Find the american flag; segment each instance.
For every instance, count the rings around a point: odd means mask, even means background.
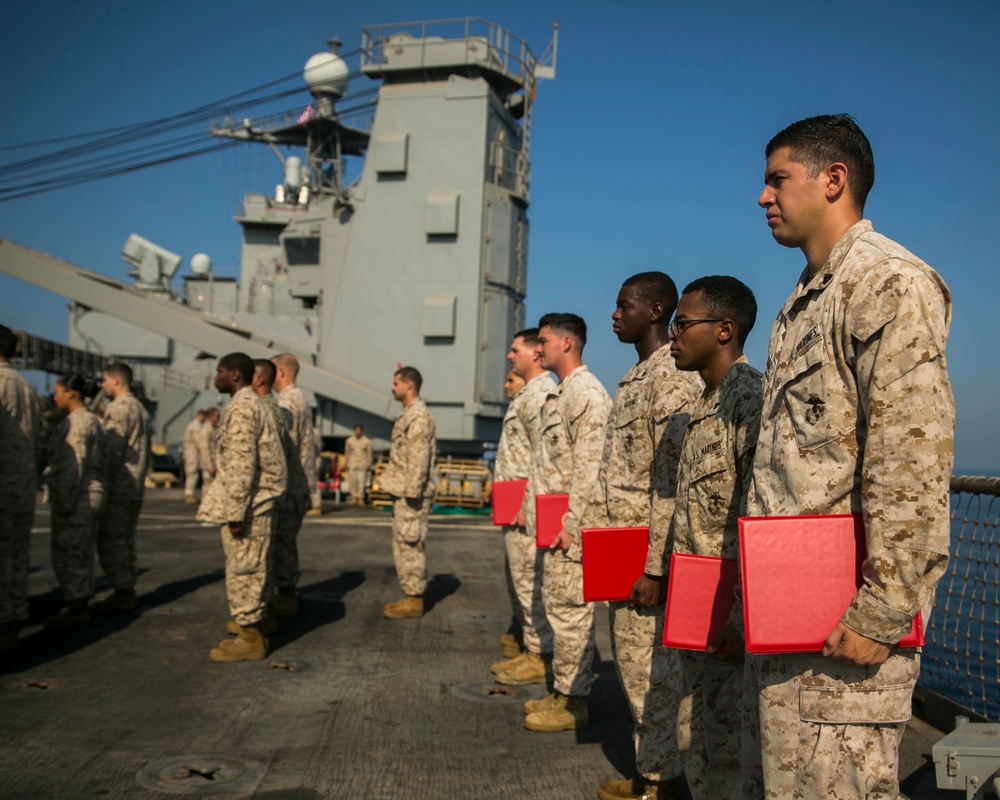
[[[297,120],[297,124],[301,124],[307,122],[315,116],[316,110],[314,105],[310,104],[300,115]]]

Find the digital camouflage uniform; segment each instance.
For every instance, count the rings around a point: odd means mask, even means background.
[[[526,520],[526,526],[515,531],[505,531],[505,544],[512,580],[522,613],[522,629],[524,648],[535,654],[550,654],[553,650],[552,629],[546,616],[543,595],[543,552],[536,547],[535,501],[537,480],[537,453],[541,438],[543,406],[547,395],[557,387],[550,372],[542,372],[526,384],[516,397],[517,402],[512,404],[519,422],[519,426],[527,438],[529,462],[525,495],[521,510]]]
[[[953,465],[954,404],[946,369],[945,349],[951,314],[950,293],[941,278],[923,262],[861,220],[840,237],[824,266],[814,275],[806,269],[777,318],[770,341],[760,433],[748,503],[752,515],[864,514],[868,555],[863,567],[864,583],[841,619],[847,628],[887,645],[897,642],[920,610],[928,620],[937,581],[946,568],[949,542],[949,483]],[[743,758],[762,755],[766,797],[895,798],[898,792],[898,744],[908,718],[921,657],[915,650],[894,650],[881,667],[861,667],[815,654],[752,657],[759,695],[761,747],[749,742]]]
[[[509,402],[502,424],[501,433],[497,448],[494,471],[494,481],[501,482],[515,480],[527,480],[530,474],[532,457],[530,442],[522,423],[518,417],[516,407],[524,390],[523,387]],[[519,558],[520,554],[517,549],[518,540],[527,538],[525,528],[515,524],[502,526],[501,531],[503,536],[505,552],[505,578],[513,616],[519,621],[523,630],[525,617],[513,578],[511,562]],[[538,550],[532,546],[531,550]]]
[[[279,589],[294,589],[298,584],[300,577],[297,537],[317,483],[314,435],[311,411],[299,387],[291,384],[278,394],[277,401],[279,406],[289,412],[288,436],[290,448],[288,455],[288,479],[287,490],[281,502],[277,520],[276,537],[273,545],[274,571],[275,586]]]
[[[112,588],[119,590],[133,588],[137,576],[136,563],[136,528],[143,498],[146,473],[149,465],[151,424],[149,416],[141,402],[129,391],[114,399],[106,408],[103,422],[105,431],[106,500],[96,540],[100,565]]]
[[[345,457],[345,466],[347,470],[348,492],[352,501],[364,501],[366,479],[373,460],[371,440],[366,435],[358,437],[352,434],[346,438],[344,449]]]
[[[389,462],[380,477],[380,488],[393,497],[392,551],[397,575],[404,594],[413,597],[422,596],[426,588],[426,569],[425,546],[429,512],[436,485],[435,476],[436,427],[428,408],[421,399],[417,398],[404,408],[392,427]]]
[[[593,604],[583,602],[581,552],[579,538],[583,514],[596,482],[601,461],[601,449],[611,401],[604,388],[584,365],[573,370],[546,396],[542,414],[541,445],[535,451],[538,494],[569,494],[569,507],[564,519],[563,530],[574,538],[568,550],[549,550],[544,555],[543,595],[546,615],[553,632],[554,643],[553,660],[554,688],[561,696],[584,697],[589,695],[593,676],[591,669],[594,651]]]
[[[597,489],[587,510],[585,527],[649,527],[649,544],[644,572],[652,576],[664,576],[669,523],[673,508],[678,458],[690,407],[704,386],[696,373],[680,372],[675,366],[667,344],[630,369],[619,383],[606,428]],[[610,602],[609,609],[610,632],[616,668],[635,721],[633,735],[638,773],[651,781],[667,780],[682,773],[678,741],[691,738],[686,722],[678,726],[682,684],[678,652],[662,647],[663,607],[633,608],[626,602]]]
[[[182,441],[182,450],[185,478],[185,497],[195,497],[197,490],[200,466],[198,443],[199,436],[203,428],[208,427],[208,422],[200,422],[194,418],[185,428]]]
[[[15,620],[23,621],[28,619],[28,597],[29,539],[34,516],[37,482],[36,462],[39,431],[39,402],[28,383],[7,362],[0,362],[0,510],[0,626]]]
[[[237,391],[223,411],[218,428],[218,454],[216,479],[204,494],[197,516],[200,520],[219,523],[225,561],[227,596],[231,614],[237,624],[244,628],[259,623],[264,615],[270,587],[268,572],[275,508],[286,488],[287,466],[273,418],[264,401],[247,385]],[[234,536],[230,531],[228,522],[243,522],[246,526],[242,535]]]
[[[206,421],[199,431],[196,440],[196,444],[201,475],[203,493],[214,479],[212,471],[216,469],[218,427]]]
[[[95,536],[105,495],[104,431],[99,420],[87,408],[78,408],[64,419],[51,442],[47,480],[50,490],[52,535],[51,552],[54,572],[67,601],[87,600],[94,595],[93,565]],[[62,516],[62,511],[72,511],[68,516]]]
[[[720,558],[738,558],[737,518],[745,514],[746,497],[750,483],[760,423],[762,396],[762,376],[741,357],[730,367],[717,389],[706,393],[692,406],[677,477],[677,496],[671,533],[673,552]],[[693,794],[720,800],[754,800],[763,796],[762,780],[757,770],[741,775],[741,731],[744,715],[744,664],[727,661],[722,656],[690,651],[679,651],[686,693],[692,696],[692,723],[705,738],[707,763],[685,762],[685,773]],[[729,624],[742,633],[742,605],[735,606]],[[755,708],[749,708],[748,724],[757,725]]]

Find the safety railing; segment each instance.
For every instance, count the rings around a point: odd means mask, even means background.
[[[929,623],[919,685],[922,690],[932,692],[976,717],[1000,722],[1000,533],[1000,478],[954,476],[951,482],[951,542],[948,568],[938,585],[934,610]]]

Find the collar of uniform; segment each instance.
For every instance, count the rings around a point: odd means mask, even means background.
[[[631,368],[621,380],[618,385],[644,380],[653,368],[664,362],[672,362],[669,343],[666,343],[654,351],[647,359],[639,362]]]
[[[785,312],[792,316],[802,300],[815,292],[821,292],[832,282],[834,274],[844,260],[858,238],[872,230],[871,221],[862,219],[847,230],[836,243],[823,267],[815,273],[811,273],[808,267],[805,267],[799,278],[798,289],[786,305]]]
[[[692,410],[689,424],[715,415],[719,409],[721,398],[726,392],[730,384],[736,381],[739,370],[737,366],[743,364],[749,364],[748,360],[744,354],[734,362],[727,371],[719,385],[716,389],[711,391],[706,389]]]

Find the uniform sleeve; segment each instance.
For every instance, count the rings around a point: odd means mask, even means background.
[[[654,457],[650,479],[651,501],[649,528],[649,543],[645,568],[645,574],[656,576],[666,575],[670,557],[673,547],[671,533],[677,487],[677,473],[690,413],[691,403],[696,400],[701,390],[695,381],[675,371],[659,373],[651,387],[653,394],[651,405],[650,426],[654,444]]]
[[[568,410],[573,456],[569,490],[569,508],[565,518],[563,530],[578,540],[582,517],[595,488],[601,463],[601,457],[611,402],[607,394],[595,388],[575,395],[573,405]]]
[[[105,465],[111,475],[116,475],[119,470],[125,462],[125,453],[128,442],[128,415],[123,403],[111,403],[108,407],[103,422],[105,433]]]
[[[61,424],[56,434],[50,466],[49,480],[52,504],[56,511],[73,509],[79,497],[82,480],[85,456],[84,443],[78,432],[71,425],[67,418]]]
[[[431,447],[432,434],[430,418],[424,414],[418,414],[406,429],[406,461],[403,472],[404,482],[404,487],[403,497],[408,498],[420,498],[424,494],[432,456]]]
[[[257,436],[257,417],[251,404],[239,403],[234,405],[228,419],[225,432],[226,446],[222,452],[218,471],[226,493],[226,519],[230,522],[244,521],[250,513],[252,498],[254,478],[258,465]]]
[[[949,484],[953,466],[954,404],[944,357],[948,321],[945,291],[922,272],[915,275],[903,265],[888,270],[889,276],[882,287],[864,287],[865,304],[851,322],[856,358],[855,369],[866,429],[861,485],[868,551],[863,567],[864,583],[841,620],[847,628],[877,641],[894,644],[910,629],[913,616],[923,606],[928,606],[947,563],[949,539]]]

